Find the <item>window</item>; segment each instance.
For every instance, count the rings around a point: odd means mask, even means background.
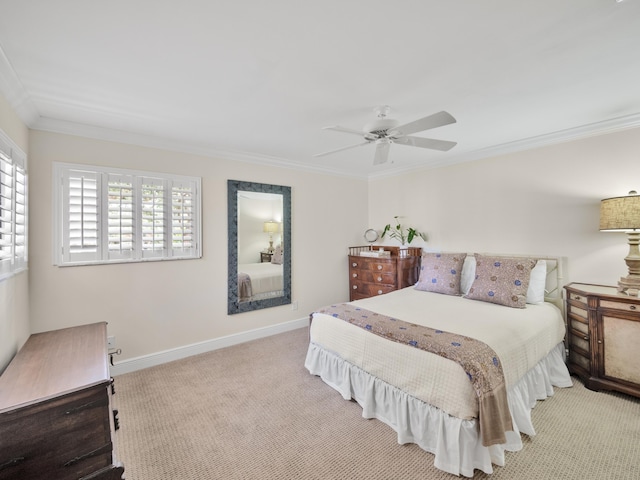
[[[0,129],[0,280],[8,277],[27,268],[27,187],[26,156]]]
[[[54,206],[55,210],[54,233],[54,264],[61,266],[74,265],[196,258],[200,258],[200,178],[81,165],[55,163],[54,168]]]

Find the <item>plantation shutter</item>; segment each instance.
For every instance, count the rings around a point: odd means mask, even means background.
[[[200,178],[194,177],[178,176],[75,164],[54,163],[54,176],[57,180],[54,184],[54,263],[59,266],[189,258],[199,258],[200,228]],[[16,251],[22,251],[22,233],[26,227],[25,217],[21,214],[22,208],[18,207],[16,218],[18,246]],[[26,200],[24,174],[19,167],[15,198],[19,204]]]
[[[166,211],[165,206],[167,202],[165,196],[166,188],[164,179],[145,177],[141,177],[140,183],[141,195],[141,220],[142,258],[166,257],[167,253],[167,230],[165,226]]]
[[[171,255],[174,257],[191,256],[195,255],[197,246],[196,217],[197,213],[196,208],[196,201],[197,187],[195,182],[191,181],[173,181],[171,187]]]
[[[134,258],[136,245],[135,240],[135,207],[134,180],[132,175],[110,174],[105,175],[107,183],[107,227],[106,231],[107,259],[127,259]]]
[[[77,262],[96,261],[102,258],[100,238],[100,219],[98,201],[100,194],[100,174],[93,172],[69,169],[65,171],[63,175],[63,243],[66,247],[62,253],[65,262]]]
[[[14,207],[15,216],[14,219],[14,270],[27,267],[27,182],[26,171],[23,165],[16,163],[15,168],[15,184]]]
[[[11,272],[13,268],[13,262],[14,224],[13,220],[14,184],[14,168],[9,155],[0,148],[0,275]]]

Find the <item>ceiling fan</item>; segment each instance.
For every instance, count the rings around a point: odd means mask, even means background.
[[[390,145],[394,143],[423,148],[447,151],[455,146],[456,142],[411,136],[414,133],[454,123],[456,119],[446,112],[442,111],[428,116],[415,121],[400,125],[398,121],[387,117],[390,111],[390,107],[386,105],[374,108],[377,118],[365,126],[362,131],[339,126],[329,126],[322,129],[354,134],[363,137],[365,142],[314,155],[318,157],[373,143],[377,145],[373,165],[384,164],[388,159]]]

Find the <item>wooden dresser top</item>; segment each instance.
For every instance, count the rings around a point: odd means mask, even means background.
[[[31,335],[0,377],[0,412],[28,405],[54,397],[110,382],[110,377],[107,356],[106,333],[106,322],[92,324],[35,334]]]

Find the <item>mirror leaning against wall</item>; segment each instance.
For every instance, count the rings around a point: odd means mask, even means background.
[[[228,314],[235,314],[287,304],[291,304],[291,187],[233,180],[228,180]]]

